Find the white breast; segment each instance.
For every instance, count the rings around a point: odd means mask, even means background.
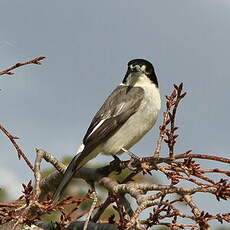
[[[100,150],[105,154],[109,154],[113,155],[121,153],[121,148],[129,149],[135,144],[152,128],[156,121],[161,107],[161,102],[159,90],[154,84],[141,84],[145,82],[139,82],[138,85],[142,87],[145,91],[145,95],[142,101],[140,106],[135,114],[131,116],[121,128],[107,141],[100,146]]]

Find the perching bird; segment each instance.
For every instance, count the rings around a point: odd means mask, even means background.
[[[72,159],[65,172],[62,180],[53,196],[54,201],[57,201],[60,197],[61,193],[68,184],[75,173],[90,160],[96,157],[100,153],[114,155],[122,153],[124,149],[129,149],[135,144],[152,128],[156,121],[161,107],[161,101],[157,77],[156,76],[153,65],[149,61],[142,59],[134,59],[129,62],[126,74],[122,82],[111,94],[106,100],[94,117],[83,139],[83,143],[77,155]]]

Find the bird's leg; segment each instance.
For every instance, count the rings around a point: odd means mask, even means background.
[[[122,161],[119,159],[120,158],[115,155],[112,155],[114,159],[111,163],[115,163],[116,164],[120,163]]]
[[[110,165],[113,166],[113,165],[116,166],[120,164],[121,160],[119,159],[120,158],[115,155],[112,155],[114,159],[111,163],[110,161]],[[121,173],[122,169],[120,166],[117,170],[116,168],[117,175],[119,175]]]

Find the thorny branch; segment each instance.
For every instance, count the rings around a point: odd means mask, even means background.
[[[62,178],[62,174],[65,170],[66,166],[56,159],[53,154],[47,152],[41,149],[37,149],[37,155],[34,168],[35,182],[33,187],[30,182],[26,187],[24,184],[24,194],[19,200],[20,202],[5,203],[0,203],[0,214],[1,220],[0,224],[4,224],[8,222],[13,222],[15,226],[21,224],[25,224],[29,225],[37,222],[43,214],[51,213],[58,210],[61,212],[61,218],[57,223],[59,228],[63,229],[67,226],[72,227],[88,225],[88,229],[103,229],[106,224],[106,229],[149,229],[153,226],[159,225],[168,227],[172,230],[177,229],[193,229],[210,230],[209,220],[215,220],[221,223],[225,222],[230,223],[230,213],[213,214],[202,210],[193,198],[194,194],[200,193],[204,195],[209,194],[218,201],[230,199],[230,185],[229,181],[230,171],[219,169],[218,168],[210,169],[205,168],[205,164],[197,163],[196,158],[205,161],[209,160],[230,164],[230,159],[206,154],[194,154],[190,150],[180,154],[175,153],[175,146],[178,135],[175,133],[179,128],[175,125],[177,109],[179,104],[186,94],[183,90],[183,83],[178,86],[174,85],[174,89],[171,95],[166,97],[166,111],[164,115],[163,123],[160,127],[160,134],[154,156],[138,158],[134,154],[130,153],[132,159],[127,161],[114,160],[111,164],[101,168],[96,169],[90,168],[81,168],[79,172],[75,175],[75,178],[82,178],[87,182],[96,182],[103,186],[108,192],[107,198],[98,205],[94,202],[90,210],[79,215],[73,219],[70,215],[76,211],[87,198],[73,199],[69,197],[55,204],[50,199],[49,193],[53,192]],[[139,173],[148,171],[149,172],[157,170],[169,179],[172,183],[165,185],[161,185],[150,183],[135,182],[133,178]],[[57,170],[45,178],[41,179],[41,165],[42,159],[52,164]],[[116,171],[118,172],[128,167],[132,167],[134,170],[123,178],[120,182],[113,178],[109,177],[110,173]],[[119,218],[117,220],[113,214],[106,220],[102,222],[100,218],[104,211],[114,202],[113,211],[118,213]],[[168,147],[169,153],[168,157],[160,157],[161,146],[164,139]],[[126,193],[138,204],[133,211],[130,204],[125,197]],[[190,210],[190,212],[178,208],[179,202],[184,202]],[[148,208],[152,209],[148,217],[141,218],[141,213]],[[210,177],[210,175],[217,173],[223,177],[217,181]],[[69,205],[75,204],[75,207],[68,212],[64,211],[63,207]],[[78,220],[87,213],[89,224]],[[190,183],[188,187],[182,186],[180,182],[186,182]],[[93,208],[97,212],[89,219],[92,214]],[[97,226],[92,222],[99,222]],[[172,197],[172,194],[177,195]]]

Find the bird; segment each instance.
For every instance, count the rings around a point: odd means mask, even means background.
[[[100,153],[115,156],[124,152],[124,150],[129,149],[141,139],[154,125],[160,112],[161,106],[161,100],[158,80],[152,63],[144,59],[134,59],[128,62],[128,68],[121,84],[110,94],[92,120],[87,130],[77,154],[72,160],[68,166],[53,196],[53,201],[58,201],[64,189],[69,183],[76,172],[89,161],[94,158]]]

